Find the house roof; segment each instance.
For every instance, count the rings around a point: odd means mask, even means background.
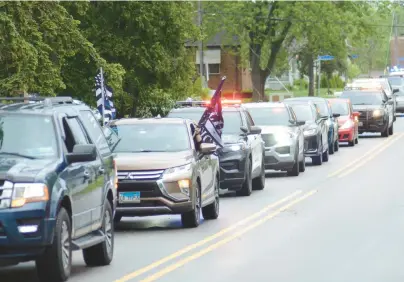
[[[216,34],[212,37],[211,37],[206,41],[203,42],[205,47],[211,47],[230,46],[234,45],[239,47],[240,43],[238,37],[239,36],[233,35],[231,39],[227,38],[226,37],[226,31],[221,31]],[[198,46],[198,42],[196,41],[189,41],[184,44],[188,47],[196,47]]]

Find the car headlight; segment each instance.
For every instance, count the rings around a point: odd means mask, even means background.
[[[349,119],[339,128],[344,129],[348,129],[354,126],[354,122],[353,124],[352,120]]]
[[[164,171],[164,176],[170,176],[176,174],[181,174],[189,172],[193,171],[192,170],[192,163],[190,163],[188,164],[176,167],[169,168]]]
[[[317,132],[318,131],[314,128],[306,130],[304,132],[305,137],[306,136],[315,135]]]
[[[277,142],[277,143],[282,144],[289,144],[292,138],[293,138],[293,134],[289,133],[277,133],[276,135],[275,133],[275,138]]]
[[[384,115],[384,111],[382,110],[377,110],[373,111],[373,117],[379,117],[383,115]]]
[[[226,145],[226,149],[229,149],[231,151],[237,151],[244,150],[246,146],[244,145],[246,144],[235,144],[227,146]]]
[[[48,188],[45,184],[41,183],[14,183],[14,189],[12,203],[11,207],[15,208],[24,206],[27,203],[47,201],[49,200],[49,193]]]

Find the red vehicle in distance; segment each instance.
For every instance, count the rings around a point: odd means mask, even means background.
[[[338,132],[339,138],[339,142],[348,142],[349,146],[355,146],[355,144],[358,144],[359,137],[358,124],[358,118],[360,114],[359,112],[354,112],[352,105],[348,99],[338,99],[334,98],[332,99],[328,99],[329,103],[331,104],[332,112],[340,115],[338,118],[338,123],[339,127]]]

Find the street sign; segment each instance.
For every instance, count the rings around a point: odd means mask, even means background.
[[[334,56],[329,55],[326,55],[322,56],[318,56],[318,60],[323,61],[333,60],[334,58]]]
[[[351,58],[354,59],[358,58],[360,56],[358,55],[354,54],[356,55],[351,55]]]

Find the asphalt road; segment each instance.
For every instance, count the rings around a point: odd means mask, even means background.
[[[170,282],[182,281],[203,282],[228,281],[337,282],[377,282],[404,282],[404,269],[402,265],[404,258],[404,189],[401,185],[404,172],[404,116],[396,121],[394,135],[387,138],[377,136],[361,138],[355,147],[343,147],[320,167],[307,166],[306,172],[297,177],[287,177],[283,174],[268,173],[265,190],[255,192],[249,197],[239,197],[224,195],[221,199],[221,212],[218,220],[204,222],[197,229],[182,229],[179,216],[168,216],[127,219],[117,226],[114,260],[110,267],[86,268],[80,252],[75,253],[71,281],[101,282],[152,281],[158,280]],[[33,263],[25,263],[18,266],[0,269],[0,282],[37,282]]]

